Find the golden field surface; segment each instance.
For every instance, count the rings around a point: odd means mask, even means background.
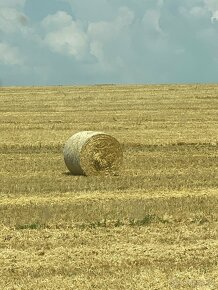
[[[86,87],[22,87],[0,88],[0,278],[0,289],[6,290],[19,289],[25,290],[40,289],[114,289],[133,290],[156,289],[218,289],[218,107],[218,85],[144,85],[133,86],[97,85]],[[118,176],[74,176],[69,174],[64,163],[62,150],[67,139],[73,134],[83,130],[103,131],[115,137],[122,145],[124,153],[124,165]]]

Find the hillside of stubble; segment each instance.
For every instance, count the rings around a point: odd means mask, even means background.
[[[0,88],[0,275],[0,290],[67,289],[135,290],[154,289],[218,289],[218,85],[141,85],[135,86],[98,85],[78,87],[20,87]],[[118,176],[74,176],[69,174],[63,159],[63,147],[67,139],[73,134],[83,130],[103,131],[113,136],[122,144],[124,155],[124,165]]]

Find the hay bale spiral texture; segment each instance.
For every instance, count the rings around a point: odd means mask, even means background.
[[[113,137],[109,135],[102,132],[88,131],[83,131],[75,134],[68,139],[64,147],[63,154],[64,152],[64,160],[67,167],[70,172],[75,175],[87,175],[111,174],[116,175],[119,171],[122,164],[123,156],[122,148],[119,142]]]

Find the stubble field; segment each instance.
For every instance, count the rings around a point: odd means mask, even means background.
[[[131,290],[158,289],[218,289],[218,107],[218,85],[159,85],[133,86],[98,85],[86,87],[58,87],[0,88],[0,278],[0,289],[20,289],[24,290],[41,289],[120,289]],[[83,130],[103,131],[112,135],[119,140],[123,147],[124,155],[123,169],[118,176],[95,177],[73,176],[69,174],[64,164],[62,151],[65,141],[74,133]]]

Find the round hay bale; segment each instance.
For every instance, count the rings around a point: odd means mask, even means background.
[[[110,174],[117,175],[122,164],[123,156],[122,147],[118,141],[113,137],[109,135],[102,132],[88,131],[83,131],[75,134],[68,139],[65,145],[63,150],[65,163],[70,172],[75,175],[95,175],[103,174],[105,175]]]

